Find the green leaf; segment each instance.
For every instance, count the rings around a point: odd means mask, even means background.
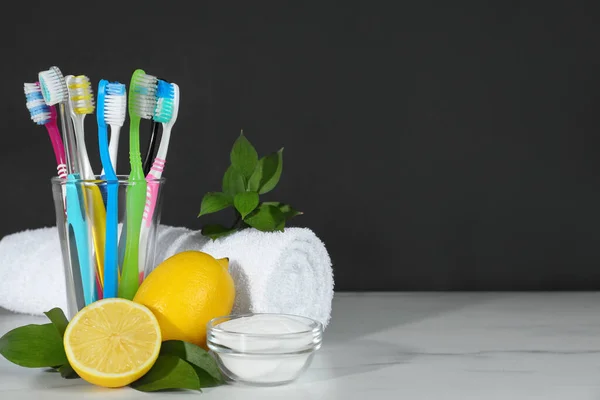
[[[225,193],[219,192],[209,192],[203,197],[201,205],[201,209],[198,217],[225,209],[233,204],[231,196]]]
[[[63,365],[58,369],[58,370],[63,378],[68,379],[75,379],[80,378],[79,376],[68,363]]]
[[[58,331],[61,337],[62,338],[69,322],[64,313],[60,308],[54,308],[44,313],[47,316]]]
[[[246,217],[250,212],[254,211],[259,203],[259,197],[258,193],[251,191],[247,192],[239,193],[234,197],[234,205],[237,211],[241,214],[242,218]]]
[[[201,231],[202,235],[210,238],[214,240],[220,237],[226,236],[236,231],[236,228],[227,228],[221,225],[215,224],[210,224],[212,225],[207,225],[203,227]]]
[[[248,190],[255,191],[260,194],[264,194],[272,190],[276,186],[280,179],[283,167],[283,160],[282,158],[283,148],[277,152],[266,156],[260,159],[257,166],[248,182]]]
[[[201,387],[207,387],[216,386],[222,384],[224,380],[218,368],[216,361],[205,350],[198,346],[187,342],[176,340],[170,340],[162,343],[160,355],[174,355],[190,363],[197,373]]]
[[[224,193],[228,194],[232,197],[241,192],[245,192],[246,188],[246,180],[242,174],[242,173],[232,166],[230,166],[225,173],[222,184],[222,189]]]
[[[41,325],[28,325],[19,327],[10,331],[0,338],[0,354],[10,361],[23,367],[36,368],[57,366],[67,363],[67,360],[63,345],[62,339],[57,329],[52,323]]]
[[[200,382],[193,367],[185,361],[178,357],[173,355],[160,355],[151,369],[141,378],[130,385],[134,389],[145,392],[152,392],[160,390],[173,389],[181,389],[200,390]]]
[[[247,216],[244,220],[250,226],[262,231],[272,231],[281,229],[281,223],[285,221],[285,217],[278,207],[262,203],[257,209]]]
[[[246,179],[250,177],[254,171],[258,162],[258,154],[253,146],[242,133],[235,142],[230,155],[231,165],[239,171]]]
[[[285,227],[285,222],[286,224],[285,218],[275,229],[275,231],[279,231],[283,232]]]
[[[296,216],[301,215],[304,213],[296,210],[292,207],[290,205],[278,202],[265,202],[262,204],[272,205],[278,207],[279,209],[283,214],[285,218],[285,220],[288,220]]]

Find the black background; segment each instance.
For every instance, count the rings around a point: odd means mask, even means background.
[[[181,85],[181,107],[171,143],[165,175],[169,179],[163,211],[163,223],[199,229],[204,222],[229,222],[227,212],[205,220],[196,218],[203,193],[218,190],[232,144],[242,128],[262,156],[285,146],[283,179],[269,199],[288,202],[305,212],[294,224],[311,228],[325,241],[334,262],[336,290],[457,290],[600,289],[600,238],[599,127],[597,112],[600,102],[600,15],[591,2],[531,1],[294,2],[189,2],[148,0],[143,2],[9,2],[1,14],[3,92],[0,101],[3,126],[0,166],[5,175],[2,183],[0,235],[55,223],[49,181],[56,165],[45,130],[32,124],[25,107],[21,83],[36,80],[37,72],[57,64],[65,74],[87,74],[96,86],[101,78],[127,83],[136,67]],[[94,116],[87,119],[87,137],[95,168],[99,170]],[[119,173],[127,173],[127,131],[123,129]]]

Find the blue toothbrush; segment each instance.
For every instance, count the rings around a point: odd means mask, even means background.
[[[106,235],[104,265],[104,298],[112,298],[117,297],[119,268],[118,267],[118,179],[114,169],[108,140],[107,124],[111,125],[111,138],[116,129],[123,125],[126,113],[126,85],[117,82],[111,83],[105,80],[100,80],[98,89],[97,116],[100,156],[106,180],[106,203],[107,207],[106,220]]]
[[[90,244],[88,228],[86,221],[85,201],[84,194],[81,189],[77,149],[73,127],[68,119],[69,112],[68,91],[66,81],[58,67],[52,67],[48,70],[40,72],[39,77],[43,97],[47,105],[58,105],[66,150],[67,167],[68,173],[66,185],[66,204],[69,244],[72,256],[70,261],[78,263],[81,279],[81,285],[85,306],[97,300],[94,271],[91,260],[89,248]],[[78,265],[72,265],[75,270]],[[74,246],[77,252],[72,251]]]

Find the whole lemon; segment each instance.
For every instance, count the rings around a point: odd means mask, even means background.
[[[154,313],[160,326],[163,340],[183,340],[206,348],[206,324],[213,318],[230,314],[233,306],[235,295],[234,283],[228,271],[228,259],[217,260],[208,254],[197,251],[186,251],[177,254],[164,261],[149,274],[140,286],[133,301],[146,306]]]

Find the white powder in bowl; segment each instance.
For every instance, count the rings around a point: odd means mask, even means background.
[[[252,316],[237,318],[221,323],[218,327],[226,331],[247,334],[283,334],[303,332],[311,329],[305,322],[301,321],[294,317],[285,315],[273,314],[257,314]]]
[[[313,355],[313,351],[320,346],[321,336],[321,329],[320,324],[315,325],[314,321],[301,317],[277,314],[258,314],[249,316],[231,319],[216,326],[211,341],[227,351],[215,351],[219,358],[223,368],[224,373],[234,380],[257,384],[279,384],[293,381],[309,364]],[[318,331],[315,335],[315,326]]]

